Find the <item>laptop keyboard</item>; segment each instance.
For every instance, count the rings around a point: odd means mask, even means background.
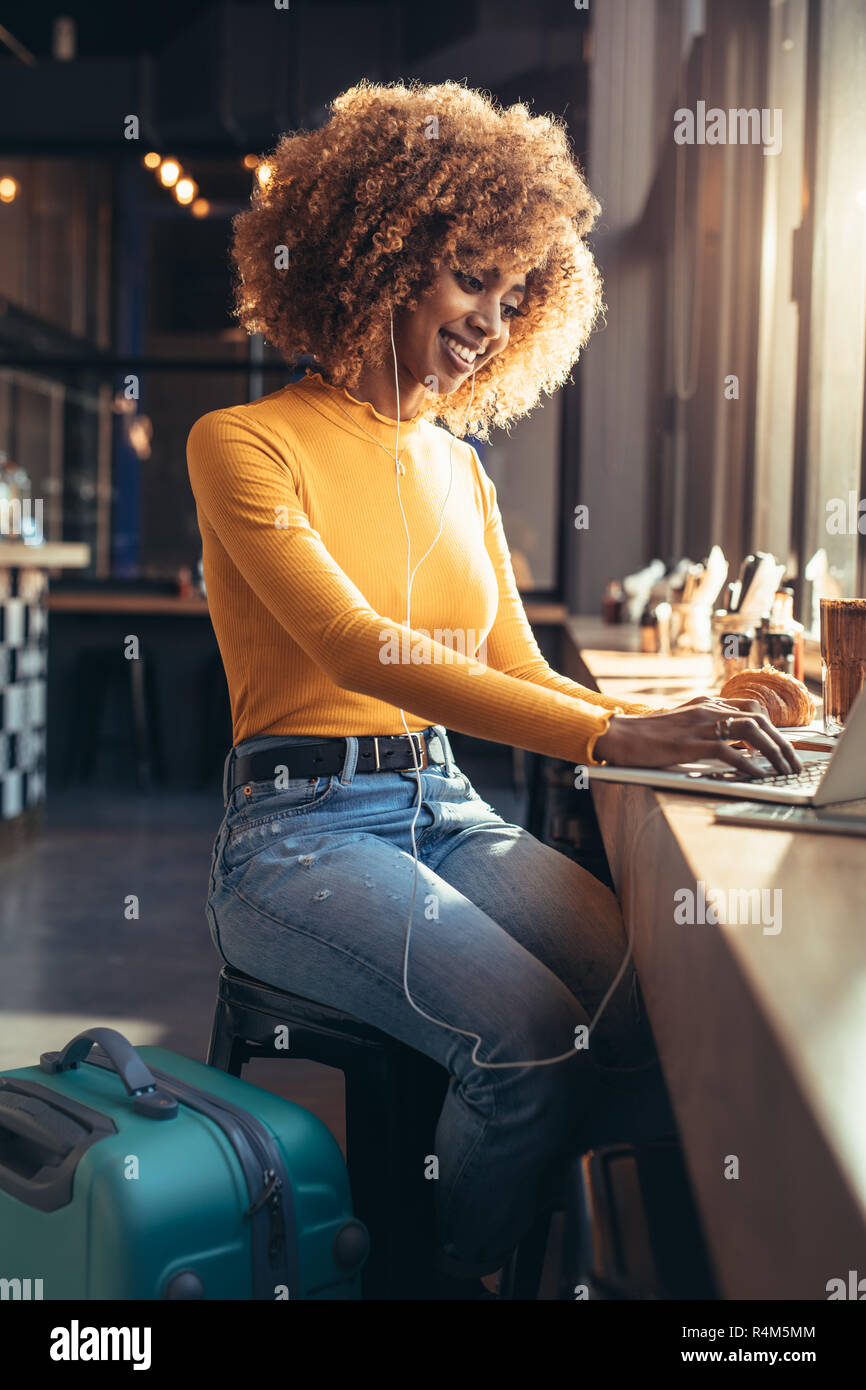
[[[711,780],[757,781],[763,785],[810,789],[819,783],[828,764],[823,760],[806,763],[800,772],[787,774],[775,773],[764,774],[754,778],[746,777],[736,770],[700,774]]]
[[[777,786],[808,787],[816,785],[822,778],[827,765],[825,761],[819,762],[815,761],[804,765],[800,773],[766,775],[759,778],[763,783]]]

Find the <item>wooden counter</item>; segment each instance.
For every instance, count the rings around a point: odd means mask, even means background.
[[[199,595],[185,596],[166,594],[107,592],[66,592],[49,594],[45,605],[49,611],[62,612],[104,614],[108,613],[161,615],[168,616],[209,616],[207,599]]]
[[[69,542],[47,542],[38,546],[29,545],[19,541],[2,540],[0,544],[0,566],[9,567],[34,567],[42,569],[67,568],[84,568],[90,564],[90,548],[88,544]]]
[[[199,594],[184,597],[168,594],[78,591],[67,591],[49,594],[44,604],[50,611],[84,613],[138,613],[195,616],[209,615],[208,600]],[[528,600],[525,605],[530,622],[538,626],[563,624],[567,612],[561,604]]]
[[[866,1269],[866,849],[861,838],[715,825],[712,798],[598,783],[591,789],[613,876],[635,939],[635,957],[719,1280],[726,1299],[827,1299],[827,1281]],[[639,655],[636,629],[604,627],[594,619],[572,619],[568,626],[593,684],[604,692],[653,704],[678,704],[707,689],[709,658]],[[750,923],[680,925],[674,920],[675,892],[704,889],[778,891],[780,931]]]

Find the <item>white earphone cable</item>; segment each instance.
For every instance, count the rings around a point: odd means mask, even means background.
[[[576,1043],[568,1050],[554,1057],[514,1062],[484,1062],[476,1055],[482,1042],[481,1036],[472,1030],[461,1028],[430,1015],[412,999],[408,983],[408,969],[412,922],[418,884],[418,858],[415,830],[422,803],[421,771],[414,740],[410,735],[403,708],[399,712],[411,748],[417,788],[417,798],[410,828],[413,856],[413,881],[403,953],[403,992],[414,1011],[436,1026],[475,1039],[471,1062],[484,1069],[494,1069],[551,1065],[578,1056],[581,1050]],[[445,511],[453,486],[453,436],[449,448],[449,483],[440,513],[437,531],[432,543],[413,569],[411,561],[411,538],[400,489],[401,466],[399,456],[400,405],[398,367],[392,315],[391,320],[391,341],[394,364],[397,413],[397,431],[395,443],[395,466],[398,500],[407,540],[407,590],[406,627],[411,629],[411,594],[415,576],[441,536]],[[588,1038],[622,978],[632,954],[633,946],[633,929],[627,925],[627,950],[617,973],[587,1029]],[[635,848],[641,832],[653,816],[652,811],[642,825],[632,846],[631,903],[634,917]],[[474,398],[474,369],[471,395],[464,430],[467,426]]]

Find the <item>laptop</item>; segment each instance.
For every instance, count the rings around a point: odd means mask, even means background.
[[[587,766],[590,782],[617,782],[651,786],[672,791],[693,792],[708,795],[815,807],[866,798],[866,691],[865,687],[859,694],[851,710],[846,727],[825,752],[796,751],[804,767],[800,773],[781,774],[762,754],[753,753],[753,765],[762,775],[745,779],[739,771],[718,758],[661,767]],[[783,736],[809,735],[815,737],[819,731],[808,729],[781,729]]]

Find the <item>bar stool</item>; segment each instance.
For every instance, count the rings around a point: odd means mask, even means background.
[[[161,765],[154,668],[151,659],[142,652],[137,659],[127,661],[114,645],[82,648],[77,655],[70,684],[73,692],[73,711],[69,724],[63,782],[71,779],[89,781],[102,747],[129,749],[139,788],[148,791],[161,776]],[[106,712],[123,713],[126,727],[119,736],[111,737],[106,729]]]
[[[370,1255],[361,1277],[365,1299],[423,1299],[432,1266],[434,1238],[433,1186],[424,1176],[425,1157],[433,1152],[433,1136],[450,1077],[444,1068],[419,1052],[345,1012],[281,990],[225,965],[221,970],[207,1063],[238,1077],[247,1061],[260,1058],[311,1060],[342,1070],[345,1080],[347,1163],[355,1213],[370,1232]],[[276,1049],[276,1029],[288,1027],[289,1049]]]

